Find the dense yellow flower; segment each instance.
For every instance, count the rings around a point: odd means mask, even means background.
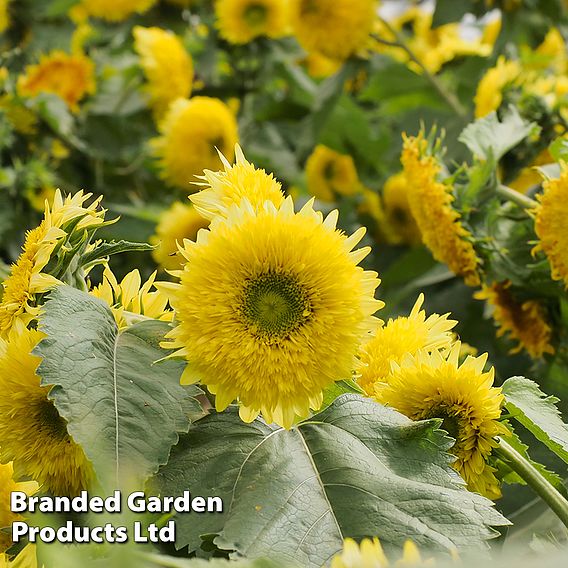
[[[421,243],[421,233],[410,209],[409,194],[409,183],[403,171],[388,178],[383,187],[382,199],[385,222],[384,232],[389,242],[393,244],[400,244],[415,245]]]
[[[140,272],[136,269],[127,274],[120,284],[111,270],[107,267],[103,273],[103,282],[91,290],[92,295],[106,302],[111,308],[119,329],[123,329],[137,319],[136,315],[170,322],[173,318],[173,312],[168,307],[168,297],[158,290],[150,291],[154,285],[156,274],[155,271],[146,282],[142,284]]]
[[[41,93],[52,93],[64,100],[71,110],[76,112],[79,108],[78,104],[86,95],[94,93],[95,89],[94,64],[88,57],[82,54],[69,55],[62,51],[57,50],[41,57],[38,64],[26,67],[24,75],[20,76],[18,80],[18,91],[21,96],[35,96]]]
[[[44,491],[49,491],[56,495],[75,495],[89,486],[93,478],[93,470],[83,451],[68,434],[66,422],[60,415],[48,397],[50,387],[40,385],[40,377],[35,373],[42,359],[30,353],[44,336],[40,331],[23,329],[10,334],[7,340],[0,340],[0,438],[2,442],[0,449],[0,460],[4,463],[12,461],[16,479],[27,476],[37,481]]]
[[[158,0],[82,0],[80,7],[90,16],[113,22],[123,21],[135,13],[143,13],[150,9]]]
[[[0,463],[0,529],[9,528],[14,521],[22,520],[21,515],[11,512],[10,505],[10,494],[14,491],[22,491],[29,495],[31,495],[37,491],[38,487],[37,483],[32,481],[24,482],[16,482],[13,478],[13,464],[10,462],[3,465]],[[0,530],[0,553],[4,552],[11,546],[12,542],[9,534]]]
[[[494,369],[484,372],[488,354],[477,357],[469,357],[459,366],[460,345],[458,341],[444,354],[437,350],[430,352],[421,351],[414,355],[406,355],[400,365],[394,364],[388,384],[376,391],[377,401],[392,407],[415,421],[437,417],[443,419],[442,427],[457,441],[450,451],[457,458],[453,466],[467,483],[469,489],[493,499],[500,497],[499,483],[494,475],[494,469],[487,464],[487,460],[496,444],[494,439],[497,435],[509,433],[499,420],[504,399],[500,388],[493,387]]]
[[[448,319],[449,314],[442,315],[434,314],[427,317],[425,311],[421,309],[424,301],[424,295],[420,294],[410,314],[406,317],[399,317],[389,320],[387,324],[378,328],[374,337],[361,348],[360,357],[362,364],[359,369],[360,375],[358,381],[361,387],[369,394],[374,394],[377,387],[382,383],[386,383],[391,372],[391,362],[400,363],[406,354],[414,354],[421,350],[429,351],[449,348],[453,342],[452,330],[458,321]]]
[[[535,214],[535,230],[539,240],[538,245],[533,249],[533,253],[543,250],[550,263],[552,278],[563,281],[566,288],[568,288],[568,226],[566,222],[568,210],[568,167],[567,163],[561,163],[561,173],[559,178],[545,180],[543,184],[543,192],[536,197],[539,201]]]
[[[497,61],[496,66],[488,70],[479,82],[474,100],[475,104],[475,117],[480,118],[485,116],[491,112],[498,110],[503,100],[503,91],[507,86],[515,83],[520,77],[522,70],[521,66],[518,61],[511,60],[507,60],[501,55]]]
[[[460,214],[452,207],[453,197],[451,187],[437,180],[443,169],[435,157],[427,154],[427,143],[422,133],[417,137],[404,137],[404,146],[401,159],[409,185],[409,200],[412,213],[421,232],[423,241],[438,261],[446,263],[455,274],[463,277],[466,284],[473,286],[479,285],[478,265],[479,261],[470,240],[472,236],[464,227],[460,220]]]
[[[27,544],[17,555],[16,557],[10,560],[7,554],[0,554],[0,568],[38,568],[38,564],[36,546],[35,544]],[[44,568],[43,563],[40,567]]]
[[[39,212],[44,211],[46,199],[49,202],[53,200],[56,192],[56,188],[48,183],[37,186],[31,186],[25,189],[25,195],[32,208]]]
[[[217,150],[232,160],[235,145],[238,141],[238,131],[235,117],[225,103],[218,99],[206,97],[195,97],[190,100],[178,99],[171,104],[159,128],[161,136],[152,140],[152,145],[155,156],[159,159],[162,177],[170,184],[187,190],[194,177],[202,173],[204,169],[217,170],[222,166]]]
[[[291,17],[293,31],[301,45],[306,51],[320,53],[332,59],[343,60],[366,47],[376,16],[375,12],[377,4],[376,0],[293,0],[292,4]]]
[[[483,285],[481,290],[474,295],[477,299],[486,300],[493,310],[492,316],[499,329],[497,333],[498,338],[505,335],[518,342],[517,346],[510,351],[516,353],[524,349],[534,358],[539,358],[545,353],[554,353],[554,349],[551,344],[552,334],[552,327],[546,322],[544,306],[535,300],[517,301],[509,290],[511,283],[507,281],[500,283],[495,282],[488,286]]]
[[[151,237],[150,243],[158,247],[152,253],[154,259],[163,269],[170,270],[182,268],[182,259],[178,252],[177,243],[182,243],[184,239],[195,240],[199,230],[205,228],[209,225],[209,221],[199,214],[191,204],[184,204],[176,201],[170,208],[162,213],[156,228],[156,233]]]
[[[331,202],[339,195],[347,196],[356,194],[361,188],[354,162],[351,156],[339,153],[323,145],[318,145],[308,159],[306,163],[306,172],[308,189],[311,194],[322,201]]]
[[[225,170],[214,172],[205,169],[204,176],[197,176],[203,181],[196,184],[205,188],[195,194],[190,195],[189,199],[193,202],[196,210],[204,217],[211,220],[218,215],[226,216],[228,209],[233,205],[239,205],[244,197],[255,210],[263,209],[266,201],[271,201],[277,208],[284,202],[284,196],[280,184],[273,176],[262,169],[258,169],[252,164],[247,161],[239,145],[235,145],[235,151],[236,163],[232,166],[224,156],[219,154]]]
[[[150,98],[150,103],[157,119],[161,118],[167,110],[171,102],[179,98],[188,98],[192,90],[193,72],[193,63],[191,57],[184,47],[180,39],[173,33],[156,27],[146,28],[137,25],[133,31],[135,41],[134,46],[141,58],[141,65],[148,81],[146,88]]]
[[[358,264],[369,252],[368,248],[353,250],[364,234],[364,228],[347,237],[336,229],[337,212],[333,212],[324,220],[322,214],[313,210],[311,201],[295,214],[292,199],[288,197],[279,209],[269,202],[257,213],[246,200],[228,210],[227,217],[214,217],[209,229],[198,232],[196,244],[186,240],[181,251],[188,262],[179,274],[180,284],[162,284],[172,295],[171,300],[179,324],[169,335],[172,341],[166,346],[178,349],[175,355],[186,357],[189,362],[181,381],[187,383],[201,381],[216,397],[216,409],[221,412],[237,397],[241,403],[241,418],[250,422],[261,412],[266,420],[290,428],[296,417],[307,417],[310,408],[320,409],[324,389],[335,381],[350,377],[359,345],[377,325],[373,313],[384,304],[374,299],[374,291],[379,282],[376,273],[364,271]]]
[[[10,0],[0,0],[0,34],[6,31],[10,25],[9,6]]]
[[[234,44],[245,44],[260,36],[267,36],[271,38],[283,37],[288,32],[289,22],[289,0],[217,0],[215,4],[215,10],[217,18],[216,24],[222,37]]]
[[[336,73],[341,68],[342,62],[334,59],[331,59],[317,52],[313,52],[306,55],[300,62],[304,66],[311,77],[318,79],[326,78]]]
[[[351,538],[345,538],[344,543],[343,550],[332,558],[329,568],[387,568],[391,565],[384,553],[381,545],[379,539],[375,537],[374,539],[364,538],[359,544]],[[412,541],[408,540],[404,543],[402,556],[394,565],[400,567],[417,568],[433,566],[434,559],[422,560],[419,550]]]

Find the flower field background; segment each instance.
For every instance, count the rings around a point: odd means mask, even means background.
[[[0,381],[0,566],[282,567],[381,568],[389,566],[564,566],[568,565],[568,3],[562,0],[40,0],[0,0]],[[74,517],[10,512],[10,491],[42,496],[108,495],[117,489],[163,496],[221,496],[225,509],[219,514],[175,514],[176,543],[74,545],[12,542],[11,523],[23,520],[34,526],[58,528],[70,520],[81,526],[135,523],[167,525],[169,514]]]

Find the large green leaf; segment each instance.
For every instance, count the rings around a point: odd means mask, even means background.
[[[48,336],[37,347],[36,352],[43,360],[38,371],[44,385],[54,385],[49,394],[61,416],[67,420],[69,433],[84,449],[102,482],[110,471],[118,477],[135,475],[140,481],[154,472],[167,461],[171,448],[178,440],[179,433],[187,431],[189,424],[186,401],[189,393],[178,384],[183,364],[173,361],[155,362],[166,354],[158,345],[168,328],[167,324],[152,320],[139,323],[119,333],[111,311],[105,303],[90,295],[67,286],[60,286],[54,290],[44,306],[39,328]]]
[[[439,421],[413,422],[399,413],[356,395],[342,395],[326,410],[289,431],[257,420],[251,424],[241,423],[235,410],[210,416],[193,425],[174,450],[168,464],[161,469],[155,480],[155,489],[163,495],[177,495],[188,489],[196,495],[219,496],[225,501],[223,514],[203,515],[197,520],[188,514],[177,517],[177,547],[199,548],[201,535],[218,534],[215,545],[250,558],[267,557],[320,567],[341,548],[344,537],[379,536],[386,548],[399,548],[408,537],[419,545],[441,550],[476,547],[495,534],[490,527],[507,523],[487,499],[467,491],[458,475],[448,466],[452,458],[446,453],[452,442],[438,429]]]
[[[502,388],[506,399],[506,406],[512,416],[526,428],[540,441],[568,464],[568,426],[562,421],[560,413],[556,407],[557,398],[553,396],[548,396],[540,390],[536,383],[523,377],[513,377],[505,381]]]

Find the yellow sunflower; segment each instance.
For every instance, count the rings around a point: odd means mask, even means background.
[[[205,170],[204,175],[197,177],[203,181],[195,184],[205,188],[197,193],[189,196],[197,211],[204,217],[211,220],[218,215],[225,216],[228,209],[231,205],[238,205],[245,197],[255,210],[263,208],[266,201],[271,201],[277,208],[284,202],[284,195],[280,184],[273,176],[262,169],[258,169],[252,164],[247,161],[239,145],[235,145],[235,152],[236,161],[233,166],[221,153],[220,158],[224,166],[224,170],[216,172]]]
[[[100,18],[112,22],[117,22],[125,20],[136,13],[141,14],[150,9],[153,5],[157,3],[157,0],[82,0],[81,4],[79,4],[80,8],[88,15],[96,18]]]
[[[10,24],[9,6],[10,0],[0,0],[0,34],[4,33],[8,28]]]
[[[355,165],[351,156],[339,153],[323,145],[318,145],[308,159],[306,163],[306,172],[308,189],[311,194],[322,201],[331,202],[339,195],[347,196],[356,194],[361,188]]]
[[[10,560],[7,554],[0,554],[0,568],[38,568],[37,552],[35,544],[27,544],[17,555],[16,557]],[[43,563],[40,568],[44,568]]]
[[[410,208],[409,195],[409,183],[403,171],[388,178],[383,187],[382,200],[385,219],[385,225],[383,229],[389,242],[393,244],[398,244],[415,245],[420,244],[422,240],[420,231]]]
[[[533,250],[533,254],[543,250],[549,261],[553,280],[561,280],[568,289],[568,226],[566,222],[568,210],[568,167],[567,163],[561,163],[561,173],[558,179],[548,179],[543,182],[543,192],[536,196],[539,202],[535,212],[535,230],[539,240],[538,244]]]
[[[484,372],[488,354],[477,357],[469,357],[459,366],[460,345],[458,341],[444,354],[436,349],[430,353],[421,351],[414,355],[406,355],[400,365],[394,364],[388,384],[376,391],[376,398],[379,402],[392,407],[413,420],[436,418],[444,419],[442,426],[456,441],[450,452],[457,458],[453,466],[465,480],[469,489],[494,500],[501,495],[499,483],[494,474],[494,469],[486,463],[496,443],[495,437],[509,432],[499,420],[504,399],[500,388],[493,387],[494,369]]]
[[[87,95],[95,92],[95,84],[94,65],[91,59],[82,54],[69,55],[62,51],[57,50],[41,57],[38,64],[25,67],[25,73],[18,78],[18,91],[21,96],[33,97],[41,93],[52,93],[63,99],[72,111],[77,112],[79,108],[78,103]]]
[[[154,260],[158,263],[161,268],[168,270],[179,269],[182,265],[182,258],[178,253],[177,242],[181,243],[184,239],[195,240],[199,230],[207,227],[210,223],[190,204],[184,204],[176,201],[170,208],[162,213],[156,228],[156,233],[151,237],[150,243],[158,247],[152,253]]]
[[[66,422],[60,415],[48,397],[50,387],[40,386],[40,378],[36,373],[42,358],[32,355],[32,351],[45,335],[36,330],[22,329],[9,335],[8,340],[0,340],[0,438],[2,442],[0,449],[0,460],[4,463],[12,461],[16,479],[27,476],[37,481],[45,491],[49,491],[56,495],[75,495],[88,488],[93,478],[93,470],[83,451],[68,434]]]
[[[308,52],[317,52],[331,59],[344,60],[358,51],[366,47],[376,16],[377,0],[292,0],[291,19],[293,31],[303,48]]]
[[[535,300],[517,301],[509,290],[511,282],[507,281],[499,283],[495,282],[490,285],[483,285],[481,290],[474,294],[475,299],[486,300],[492,310],[492,316],[498,327],[497,337],[506,335],[518,342],[517,346],[510,351],[516,353],[524,349],[534,358],[542,357],[546,353],[552,354],[555,350],[551,344],[552,334],[552,327],[546,322],[544,306]]]
[[[379,282],[376,273],[364,271],[358,264],[369,252],[368,248],[353,250],[364,234],[363,228],[348,237],[336,229],[337,212],[333,212],[324,220],[322,214],[313,210],[311,201],[295,214],[292,199],[288,197],[279,209],[269,202],[257,213],[246,200],[228,210],[227,218],[215,217],[208,230],[199,231],[196,244],[186,240],[180,252],[188,259],[184,269],[178,272],[179,284],[161,284],[170,294],[178,325],[169,335],[171,342],[164,345],[178,350],[174,355],[186,357],[189,362],[182,379],[184,383],[201,381],[216,397],[216,409],[222,412],[235,398],[240,400],[242,420],[251,421],[261,412],[266,420],[290,429],[296,417],[307,417],[310,408],[319,409],[322,403],[323,390],[335,381],[350,377],[359,345],[377,325],[373,315],[384,303],[374,299],[374,291]]]
[[[170,184],[186,190],[196,176],[202,173],[204,169],[217,170],[223,165],[218,154],[218,150],[232,161],[235,145],[238,141],[237,121],[227,105],[218,99],[206,97],[195,97],[190,100],[178,99],[171,104],[159,128],[161,136],[152,140],[152,147],[161,167],[161,176]]]
[[[361,387],[370,395],[374,394],[376,387],[381,383],[386,383],[391,372],[391,363],[400,363],[406,354],[414,354],[421,350],[429,351],[449,348],[454,341],[451,331],[458,321],[448,319],[449,314],[442,315],[434,314],[427,317],[422,307],[424,300],[424,295],[420,294],[413,308],[408,316],[389,320],[387,324],[378,328],[374,337],[361,347],[360,356],[362,364],[359,368],[360,374],[358,381]]]
[[[10,462],[3,465],[0,463],[0,529],[9,528],[14,521],[23,520],[19,514],[11,512],[10,503],[10,496],[12,491],[23,491],[28,495],[32,495],[37,491],[38,487],[37,483],[33,481],[23,482],[16,482],[13,478],[13,464]],[[5,552],[12,544],[10,535],[0,530],[0,554]]]
[[[289,0],[216,0],[215,9],[217,20],[216,25],[222,37],[233,44],[245,44],[260,36],[266,36],[272,38],[278,38],[287,34],[289,25]]]
[[[506,87],[518,81],[522,72],[522,68],[518,61],[505,59],[502,55],[497,61],[496,66],[488,70],[479,82],[474,100],[475,106],[475,117],[480,118],[485,116],[491,112],[496,111],[501,105],[503,98],[503,92]]]
[[[443,168],[435,157],[427,154],[427,143],[421,132],[418,137],[404,137],[404,146],[401,158],[404,171],[411,189],[409,193],[410,208],[422,235],[422,239],[437,260],[446,263],[455,274],[463,277],[466,284],[473,286],[479,285],[478,265],[479,261],[471,241],[472,235],[465,229],[460,220],[460,214],[452,207],[453,197],[451,187],[438,180]]]
[[[136,269],[127,274],[120,284],[111,270],[107,267],[103,273],[103,282],[92,289],[90,293],[94,296],[106,302],[111,308],[119,329],[123,329],[138,319],[137,316],[165,321],[172,321],[173,313],[168,306],[168,298],[160,290],[150,291],[154,285],[156,274],[155,271],[146,282],[142,284],[140,272]]]
[[[156,119],[163,117],[171,102],[179,98],[188,98],[191,94],[193,78],[193,63],[191,57],[184,47],[180,39],[174,33],[155,27],[147,28],[136,25],[133,30],[135,49],[140,56],[140,61],[148,82],[146,87]]]

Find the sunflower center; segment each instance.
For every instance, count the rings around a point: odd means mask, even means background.
[[[267,9],[265,5],[259,4],[250,4],[246,9],[244,13],[244,18],[248,25],[252,27],[260,26],[265,22],[267,15]]]
[[[407,216],[406,212],[403,208],[399,207],[394,207],[391,214],[393,219],[397,224],[402,225],[406,224],[407,220]]]
[[[64,440],[68,435],[66,421],[62,418],[53,404],[53,403],[46,399],[40,402],[39,411],[39,419],[43,427],[47,430],[48,434],[57,440]]]
[[[310,303],[303,289],[295,278],[291,275],[273,272],[268,272],[257,277],[249,282],[244,291],[244,300],[242,312],[248,324],[252,326],[256,332],[273,337],[286,337],[305,322],[310,313]]]
[[[335,165],[333,161],[330,161],[326,163],[324,168],[323,173],[324,178],[328,181],[332,181],[334,179],[335,175]]]

